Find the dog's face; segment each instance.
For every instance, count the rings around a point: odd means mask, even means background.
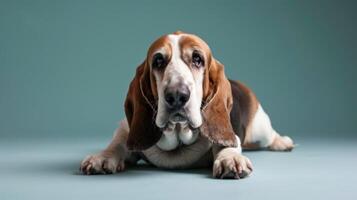
[[[197,128],[202,125],[201,104],[203,96],[203,82],[205,70],[210,61],[210,57],[211,53],[207,44],[196,36],[188,34],[177,33],[164,36],[155,41],[149,49],[147,57],[151,72],[155,80],[154,92],[158,99],[158,108],[155,122],[158,127],[163,129],[170,124],[176,124],[187,125],[193,128]]]
[[[221,63],[214,59],[208,46],[204,41],[195,35],[179,32],[163,36],[156,40],[150,47],[144,62],[137,68],[135,76],[130,84],[125,104],[125,111],[129,126],[130,131],[127,143],[128,148],[134,150],[141,150],[149,148],[158,142],[163,134],[182,132],[190,133],[187,129],[194,130],[195,133],[199,132],[201,136],[208,138],[211,142],[225,146],[232,146],[236,145],[236,138],[230,122],[230,111],[232,107],[232,97],[230,84],[224,73],[224,67]],[[194,140],[183,136],[183,141],[190,143]]]

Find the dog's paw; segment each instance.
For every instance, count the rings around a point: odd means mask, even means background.
[[[80,171],[84,174],[86,175],[101,174],[111,174],[122,171],[125,169],[125,164],[124,159],[121,159],[120,156],[115,155],[111,154],[107,154],[102,152],[97,154],[87,156],[81,163],[80,167]]]
[[[223,178],[238,179],[246,177],[250,174],[253,170],[252,164],[248,158],[242,155],[233,148],[227,148],[222,150],[218,154],[213,166],[213,177],[218,178]]]
[[[286,136],[282,136],[278,135],[274,140],[272,144],[268,147],[269,150],[274,151],[290,151],[294,148],[294,144],[292,139],[290,137]]]

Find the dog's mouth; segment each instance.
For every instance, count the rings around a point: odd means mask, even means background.
[[[169,118],[169,120],[170,122],[175,124],[177,123],[184,124],[188,123],[189,120],[188,119],[186,115],[186,114],[179,112],[177,113],[171,114]]]
[[[165,122],[163,127],[160,129],[165,130],[169,130],[177,124],[178,124],[181,126],[187,126],[192,127],[192,124],[190,119],[184,111],[178,111],[174,112],[168,113],[168,117],[166,118],[166,122]]]
[[[160,115],[161,116],[156,116],[156,125],[163,131],[169,129],[170,126],[173,125],[179,124],[184,127],[188,127],[192,130],[197,129],[201,126],[201,122],[197,120],[197,116],[195,119],[192,114],[192,113],[185,109],[181,109],[179,110],[168,110]]]
[[[180,127],[185,127],[187,126],[190,130],[195,131],[199,129],[199,127],[195,127],[193,124],[193,123],[189,117],[187,117],[187,115],[183,113],[174,113],[168,116],[170,117],[166,118],[168,119],[165,124],[161,129],[163,131],[168,130],[166,131],[171,131],[171,129],[177,125],[182,126]]]

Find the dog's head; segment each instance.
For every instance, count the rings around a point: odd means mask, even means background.
[[[125,104],[125,108],[126,114],[130,128],[129,138],[127,144],[130,149],[141,150],[148,148],[157,142],[161,136],[161,132],[167,128],[169,124],[177,124],[186,125],[192,129],[200,129],[203,136],[205,136],[213,142],[226,146],[233,146],[237,143],[230,122],[229,115],[232,105],[232,98],[230,84],[224,74],[223,65],[213,58],[209,47],[204,41],[195,35],[179,32],[175,33],[163,36],[158,39],[150,46],[145,61],[138,67],[136,75],[130,86]]]

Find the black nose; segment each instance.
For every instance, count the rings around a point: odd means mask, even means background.
[[[165,100],[169,108],[174,109],[174,110],[182,108],[190,98],[190,92],[187,86],[183,86],[182,84],[182,86],[170,88],[166,88],[164,92]]]

